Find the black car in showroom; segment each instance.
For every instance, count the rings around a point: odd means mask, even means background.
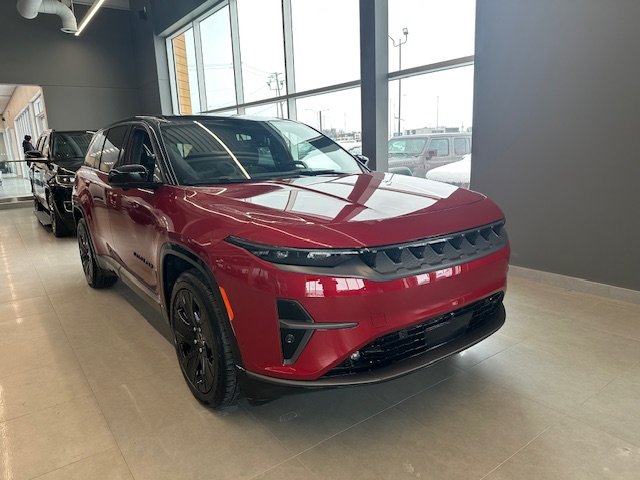
[[[76,171],[83,163],[93,132],[85,131],[64,131],[46,130],[40,136],[36,143],[36,149],[26,153],[27,160],[30,165],[30,177],[36,215],[42,224],[50,224],[55,237],[63,236],[72,233],[75,229],[75,224],[72,212],[71,195]]]

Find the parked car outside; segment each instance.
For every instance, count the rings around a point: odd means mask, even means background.
[[[463,132],[456,133],[441,133],[409,135],[390,138],[388,144],[389,168],[402,167],[408,167],[414,175],[423,179],[427,171],[462,159],[463,156],[471,153],[471,133]]]
[[[462,160],[445,165],[428,171],[425,177],[428,179],[442,182],[468,189],[470,186],[471,155],[465,155]]]
[[[356,144],[347,149],[347,151],[353,155],[362,155],[362,146],[361,142],[357,142]]]
[[[357,157],[362,155],[362,142],[337,142],[352,155]],[[412,172],[409,168],[402,166],[397,167],[391,167],[387,169],[388,172],[397,174],[413,176]],[[366,158],[365,156],[360,158]]]
[[[26,153],[27,160],[30,165],[29,173],[36,212],[47,211],[53,234],[57,237],[67,235],[75,230],[75,222],[73,217],[71,197],[75,173],[83,163],[92,134],[86,131],[63,131],[47,130],[41,134],[36,143],[36,150]]]
[[[284,119],[267,120],[206,116],[133,117],[96,132],[84,164],[77,173],[73,197],[80,256],[87,283],[95,288],[107,287],[120,278],[162,311],[172,330],[178,362],[190,390],[202,403],[218,408],[235,402],[241,390],[253,402],[265,401],[293,389],[331,388],[380,382],[404,375],[468,348],[500,329],[506,316],[502,305],[510,251],[502,212],[491,200],[477,193],[425,179],[370,171],[333,141],[310,127]]]

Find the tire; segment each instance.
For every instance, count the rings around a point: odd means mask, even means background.
[[[89,286],[95,289],[99,289],[108,287],[112,285],[116,282],[117,278],[113,273],[100,267],[96,260],[95,254],[89,232],[84,217],[78,221],[77,228],[77,236],[81,260],[86,280]]]
[[[50,190],[47,194],[47,199],[49,207],[49,213],[51,224],[52,232],[55,237],[62,237],[68,235],[69,231],[64,224],[62,220],[56,210],[53,195]]]
[[[207,406],[218,409],[234,405],[239,397],[239,385],[231,345],[232,334],[227,324],[226,313],[221,299],[216,295],[207,281],[195,268],[181,274],[174,285],[171,296],[170,316],[178,362],[186,382],[195,398]]]

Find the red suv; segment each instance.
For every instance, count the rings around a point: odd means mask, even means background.
[[[235,402],[241,389],[250,401],[264,401],[293,388],[337,387],[378,382],[401,376],[468,348],[500,329],[506,316],[502,305],[510,252],[502,212],[492,201],[477,193],[429,180],[370,171],[333,141],[309,127],[289,120],[198,116],[189,117],[135,117],[96,132],[83,165],[77,173],[73,197],[81,260],[87,281],[94,289],[111,285],[118,277],[161,308],[174,333],[176,351],[185,379],[197,399],[216,408]]]

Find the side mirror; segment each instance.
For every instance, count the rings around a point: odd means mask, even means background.
[[[369,158],[363,155],[359,154],[355,154],[354,156],[358,162],[359,162],[366,167],[367,167],[369,162]]]
[[[154,188],[159,185],[149,180],[149,173],[146,167],[142,165],[135,164],[133,165],[124,165],[110,171],[108,177],[109,182],[111,186],[124,189],[135,188]]]
[[[430,157],[434,157],[438,155],[438,151],[436,150],[428,150],[427,153],[427,157],[432,158]]]
[[[41,152],[37,150],[26,151],[25,155],[27,159],[37,159],[40,161],[46,161],[49,159],[44,158]]]

